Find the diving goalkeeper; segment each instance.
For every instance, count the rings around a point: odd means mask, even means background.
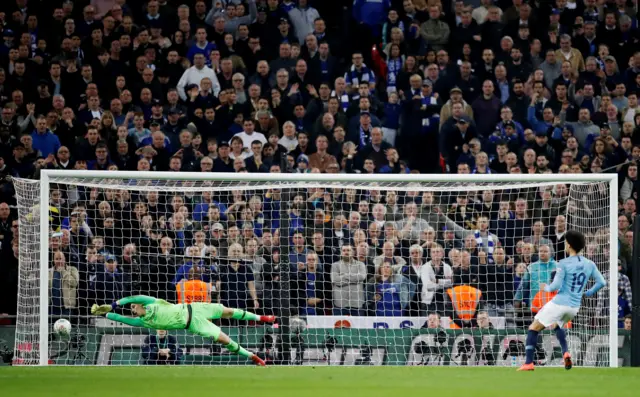
[[[228,336],[209,320],[222,318],[271,323],[275,322],[275,316],[261,316],[239,309],[227,308],[220,304],[202,303],[180,304],[172,304],[164,300],[142,295],[123,298],[110,304],[100,305],[94,304],[90,312],[95,315],[104,315],[110,320],[120,322],[131,326],[142,327],[158,330],[166,330],[185,329],[194,334],[204,337],[211,338],[215,341],[222,344],[231,352],[250,359],[257,365],[266,366],[265,362],[255,354],[246,350]],[[137,317],[128,317],[110,312],[121,306],[131,304],[131,311]]]

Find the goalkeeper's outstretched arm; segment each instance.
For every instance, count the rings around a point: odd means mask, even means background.
[[[112,305],[104,304],[106,305],[100,305],[94,304],[91,309],[91,314],[96,315],[101,315],[105,317],[110,320],[120,322],[132,326],[140,327],[144,327],[144,324],[141,318],[137,317],[136,318],[123,316],[119,314],[114,313],[110,312],[118,305],[115,301]]]
[[[142,295],[137,295],[135,296],[126,297],[114,302],[110,305],[93,305],[91,312],[95,315],[105,315],[106,318],[110,320],[120,322],[131,326],[144,327],[144,324],[141,318],[137,317],[128,317],[115,313],[110,312],[118,307],[130,304],[138,304],[143,306],[156,303],[157,299],[153,297]]]
[[[144,327],[144,324],[141,318],[135,318],[123,316],[115,313],[107,313],[106,316],[107,319],[118,322],[137,327]]]

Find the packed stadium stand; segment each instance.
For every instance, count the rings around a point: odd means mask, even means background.
[[[624,0],[465,0],[148,0],[7,0],[0,3],[0,256],[0,314],[15,315],[18,295],[19,221],[12,178],[38,179],[43,169],[213,173],[277,173],[418,174],[461,174],[618,173],[619,184],[619,242],[620,328],[630,312],[633,230],[639,190],[640,132],[640,46],[636,3]],[[50,193],[50,315],[83,324],[93,303],[104,304],[133,294],[147,294],[173,302],[211,301],[278,316],[284,289],[292,315],[306,316],[334,315],[429,318],[424,327],[440,327],[444,317],[452,319],[445,327],[490,327],[488,316],[502,324],[524,326],[547,299],[539,285],[551,282],[554,261],[564,258],[564,236],[574,205],[567,183],[537,188],[411,192],[363,187],[358,189],[230,190],[180,193],[52,186]],[[585,254],[607,270],[607,222],[590,226]],[[580,196],[585,212],[605,194],[595,187]],[[457,296],[478,293],[471,313],[460,309]],[[287,286],[281,280],[281,262],[290,268]]]

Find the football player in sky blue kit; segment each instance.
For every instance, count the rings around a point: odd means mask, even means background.
[[[606,285],[606,281],[593,262],[580,255],[586,244],[585,236],[580,232],[571,230],[565,234],[565,250],[569,256],[559,262],[553,282],[549,285],[541,285],[545,292],[554,292],[558,290],[558,294],[539,311],[529,329],[526,341],[526,362],[518,371],[534,371],[533,358],[539,332],[546,328],[554,329],[562,350],[565,367],[568,371],[572,366],[572,359],[567,347],[566,335],[563,326],[575,317],[580,308],[583,295],[592,296],[599,290]],[[584,292],[585,285],[592,276],[595,280],[595,284],[588,291]]]

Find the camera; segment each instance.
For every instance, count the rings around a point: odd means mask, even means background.
[[[12,364],[12,362],[14,354],[13,350],[9,348],[8,344],[4,340],[0,340],[0,359],[4,363],[10,365]]]
[[[437,332],[434,338],[435,345],[430,345],[424,341],[417,342],[414,346],[414,353],[421,355],[421,361],[416,365],[442,365],[444,358],[445,352],[442,350],[448,339],[447,333],[440,329]]]
[[[85,353],[86,347],[86,335],[75,332],[70,334],[68,339],[55,339],[54,333],[49,335],[49,341],[52,342],[56,340],[59,342],[57,352],[51,354],[50,359],[64,359],[66,363],[74,363],[80,360],[84,363],[87,358]]]
[[[508,345],[503,354],[503,360],[507,360],[507,357],[514,356],[519,356],[525,353],[525,347],[523,342],[514,340],[510,340]]]
[[[486,365],[491,366],[495,366],[496,364],[496,358],[493,352],[490,347],[487,346],[483,347],[480,353],[480,360],[486,361]]]
[[[456,358],[460,358],[460,365],[464,366],[469,365],[469,361],[471,357],[475,352],[475,349],[470,340],[465,338],[460,341],[457,345],[458,353]]]
[[[514,340],[510,340],[508,347],[503,354],[503,360],[505,360],[510,356],[520,356],[525,354],[525,346],[523,342]],[[534,357],[537,365],[541,365],[542,366],[546,364],[546,354],[544,350],[538,343],[535,347]]]
[[[77,333],[73,333],[70,338],[69,345],[69,349],[78,350],[78,351],[84,349],[86,345],[86,336],[83,334]]]
[[[323,361],[326,361],[330,366],[331,364],[331,353],[335,350],[338,343],[338,340],[333,336],[328,333],[327,333],[325,338],[324,345],[323,357]]]
[[[261,348],[258,354],[260,358],[268,362],[273,362],[276,358],[276,338],[272,335],[268,333],[264,333],[266,334],[262,337],[261,344]]]
[[[359,353],[360,353],[360,357],[355,360],[354,365],[374,365],[372,361],[372,348],[367,344],[369,343],[365,343],[365,344],[361,346]]]
[[[426,342],[422,341],[419,342],[414,345],[414,349],[415,353],[422,355],[430,354],[431,350],[431,348]]]
[[[327,333],[324,344],[326,349],[329,353],[335,350],[336,346],[338,342],[336,338]]]

